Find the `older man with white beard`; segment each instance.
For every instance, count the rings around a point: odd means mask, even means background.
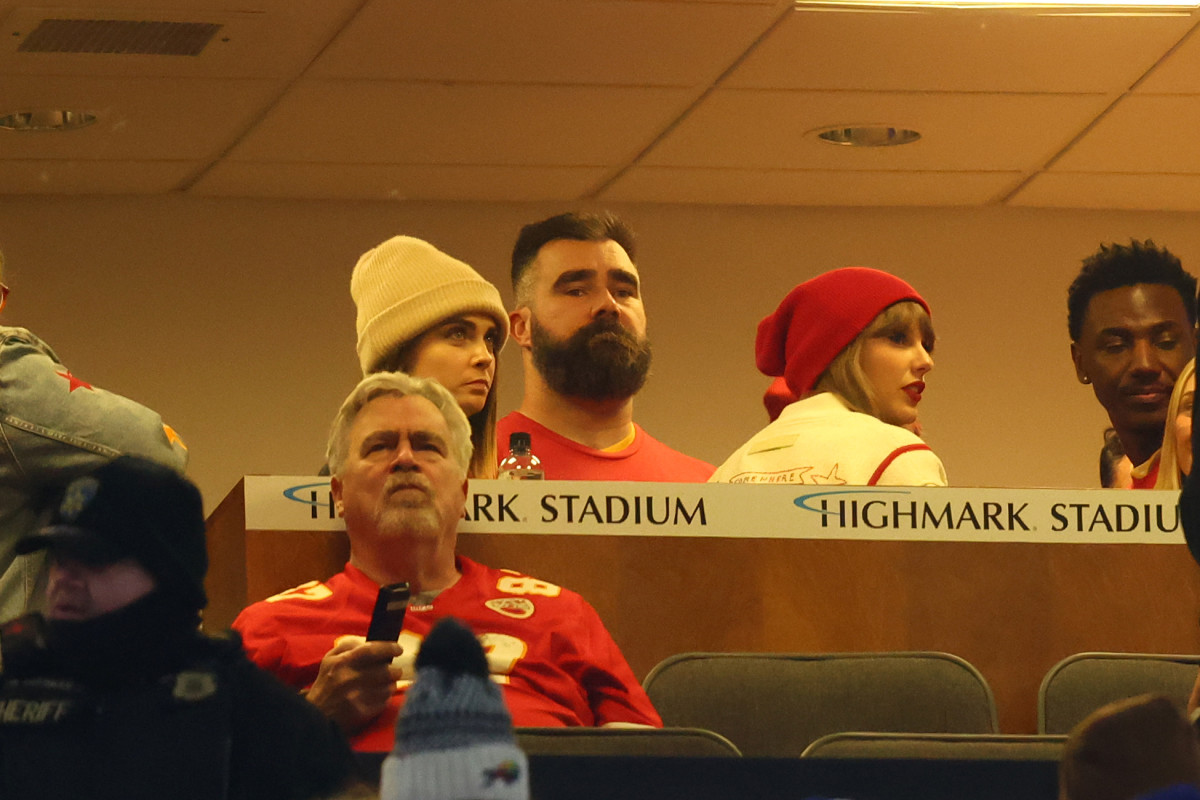
[[[246,608],[234,622],[253,661],[302,693],[346,732],[357,751],[388,751],[392,748],[394,724],[412,678],[417,650],[437,620],[453,615],[472,629],[485,647],[490,673],[501,686],[516,726],[662,725],[656,712],[594,609],[573,592],[516,572],[489,568],[456,554],[457,528],[466,504],[471,447],[468,421],[451,394],[435,382],[397,373],[378,373],[364,378],[343,404],[331,431],[328,453],[335,510],[345,521],[352,552],[344,571],[323,582],[312,581]],[[398,640],[364,640],[381,585],[408,582],[412,596]]]
[[[631,230],[611,214],[581,214],[566,213],[523,227],[512,254],[512,282],[517,306],[510,314],[512,338],[523,350],[525,389],[521,408],[500,420],[498,449],[503,453],[513,432],[528,432],[547,479],[703,482],[714,472],[711,465],[671,449],[646,433],[633,419],[633,399],[648,377],[651,359],[639,271],[634,263],[635,243]]]

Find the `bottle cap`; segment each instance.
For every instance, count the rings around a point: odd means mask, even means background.
[[[513,432],[510,436],[510,450],[527,450],[531,449],[531,435],[526,432]]]

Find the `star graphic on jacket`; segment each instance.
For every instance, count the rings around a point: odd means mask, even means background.
[[[842,485],[847,482],[837,475],[838,465],[834,464],[828,474],[824,476],[816,475],[811,476],[813,483],[817,485]]]
[[[68,380],[69,384],[69,393],[74,391],[80,388],[84,388],[89,390],[93,390],[93,386],[84,381],[77,378],[68,370],[64,372],[57,372],[56,374]]]
[[[171,426],[164,423],[162,427],[169,443],[178,444],[183,450],[188,450],[186,445],[176,431]]]

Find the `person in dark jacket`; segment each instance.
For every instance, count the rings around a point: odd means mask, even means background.
[[[350,785],[355,763],[343,736],[315,708],[247,661],[237,636],[209,637],[199,630],[207,562],[202,501],[194,485],[167,467],[134,456],[122,456],[71,482],[47,526],[18,543],[19,552],[48,551],[50,566],[43,611],[15,618],[0,628],[0,798],[168,798],[284,800],[326,797]]]

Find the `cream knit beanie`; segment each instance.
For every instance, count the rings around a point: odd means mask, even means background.
[[[498,352],[509,334],[508,316],[497,289],[468,265],[442,252],[427,242],[410,236],[395,236],[363,254],[354,268],[351,280],[351,294],[357,309],[357,350],[364,375],[376,371],[395,350],[442,320],[455,315],[476,312],[492,317],[496,322],[500,336]]]

